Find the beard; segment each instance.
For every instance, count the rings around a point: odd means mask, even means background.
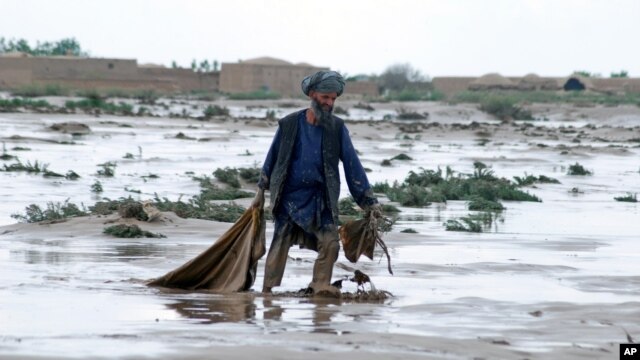
[[[322,125],[329,123],[331,121],[332,115],[333,107],[331,107],[327,110],[323,109],[321,105],[314,99],[312,99],[311,102],[311,108],[315,116],[317,124]]]

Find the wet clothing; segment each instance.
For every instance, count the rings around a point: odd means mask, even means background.
[[[339,161],[342,160],[348,187],[356,203],[363,208],[377,203],[369,184],[366,174],[359,160],[343,121],[334,116],[331,123],[320,126],[314,126],[306,123],[306,110],[301,110],[282,119],[264,163],[258,185],[262,189],[271,191],[271,209],[274,216],[292,215],[303,208],[307,209],[310,203],[317,204],[315,219],[322,219],[322,212],[325,207],[329,209],[333,224],[338,224],[338,201],[340,190]],[[311,147],[321,145],[322,166],[318,166],[316,149]],[[313,202],[312,197],[321,195],[323,200]],[[309,229],[304,223],[300,223],[301,227]],[[317,136],[321,136],[321,142],[317,141]],[[310,153],[303,156],[299,152]],[[283,200],[287,200],[287,204],[283,206]],[[320,221],[314,225],[323,225]],[[304,182],[295,183],[298,179]],[[313,161],[310,165],[305,161]]]
[[[377,203],[369,184],[366,174],[359,160],[343,121],[334,115],[329,123],[316,126],[308,123],[306,117],[306,109],[291,114],[279,121],[279,126],[263,166],[258,187],[271,191],[271,208],[275,221],[274,237],[267,258],[265,269],[265,286],[271,287],[280,285],[289,249],[293,244],[319,252],[318,257],[314,266],[313,284],[317,282],[323,285],[329,285],[334,264],[338,256],[339,240],[336,226],[338,222],[338,199],[340,191],[339,161],[342,160],[348,187],[357,204],[363,208]]]

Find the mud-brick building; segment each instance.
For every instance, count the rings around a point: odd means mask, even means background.
[[[464,91],[481,91],[500,90],[523,91],[588,91],[611,94],[640,93],[640,78],[586,78],[575,74],[565,77],[542,77],[535,74],[528,74],[522,77],[506,77],[496,73],[492,73],[477,77],[436,77],[432,80],[434,88],[449,97]]]
[[[135,59],[89,58],[61,56],[47,57],[34,57],[19,53],[0,54],[0,89],[15,89],[25,86],[35,84],[41,85],[54,84],[71,88],[88,89],[122,89],[168,91],[168,92],[202,90],[218,91],[219,81],[219,72],[205,73],[196,73],[189,69],[171,69],[158,66],[139,66]]]
[[[246,60],[235,63],[222,63],[221,67],[220,82],[220,91],[226,93],[246,93],[258,91],[267,91],[277,93],[283,96],[299,97],[301,95],[300,84],[302,79],[306,76],[321,70],[329,70],[325,67],[319,67],[304,63],[293,64],[287,61],[270,57],[262,57],[258,58]]]

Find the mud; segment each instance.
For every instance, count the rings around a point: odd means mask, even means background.
[[[231,118],[206,121],[160,117],[125,117],[49,114],[0,114],[0,136],[8,151],[24,162],[38,160],[63,173],[71,169],[81,176],[77,180],[55,179],[18,172],[0,172],[0,358],[200,358],[214,356],[232,359],[252,357],[324,359],[331,356],[348,356],[354,359],[496,359],[617,359],[618,344],[640,338],[639,222],[640,204],[613,201],[614,196],[640,192],[640,149],[634,139],[640,138],[640,108],[631,106],[579,108],[563,105],[531,106],[537,121],[502,124],[470,105],[415,103],[401,104],[408,111],[431,114],[424,125],[407,127],[403,122],[380,121],[385,113],[394,113],[400,104],[374,104],[374,112],[341,104],[353,118],[347,125],[372,182],[403,180],[409,170],[451,167],[456,172],[472,173],[474,161],[483,161],[499,176],[543,175],[558,179],[561,184],[537,184],[526,189],[542,199],[543,203],[503,202],[506,210],[480,234],[446,232],[443,223],[470,213],[462,200],[418,208],[401,207],[393,229],[382,236],[391,254],[394,276],[388,274],[382,251],[353,265],[341,254],[334,272],[334,280],[352,276],[356,268],[369,275],[376,288],[394,294],[383,300],[352,301],[347,294],[358,294],[357,283],[345,281],[341,300],[295,296],[310,280],[315,253],[293,248],[282,285],[273,296],[254,291],[224,296],[207,292],[168,291],[144,286],[145,281],[170,271],[209,247],[232,224],[181,218],[167,212],[156,222],[125,219],[146,231],[163,234],[167,238],[114,238],[101,232],[120,215],[73,218],[61,223],[15,224],[11,216],[33,203],[43,206],[49,201],[91,205],[104,198],[132,197],[140,202],[158,196],[174,200],[198,194],[201,188],[192,176],[210,175],[217,167],[251,167],[262,162],[275,131],[274,124],[241,118],[277,108],[278,116],[293,109],[278,107],[278,102],[249,104],[230,102]],[[49,130],[50,125],[67,122],[86,124],[92,132],[77,136]],[[577,161],[594,174],[590,176],[567,176],[568,167]],[[99,177],[97,164],[116,162],[115,177]],[[381,161],[403,153],[414,159],[380,167]],[[105,189],[101,195],[89,191],[97,179]],[[187,141],[173,138],[180,132],[190,137],[212,141]],[[253,289],[261,289],[263,260]],[[15,146],[28,147],[32,151],[10,151]],[[271,239],[273,228],[269,222],[266,239]],[[235,201],[246,206],[250,198]],[[400,232],[411,227],[416,234]],[[124,189],[140,189],[139,195]],[[244,191],[256,190],[245,183]]]

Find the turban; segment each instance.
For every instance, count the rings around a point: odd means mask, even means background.
[[[312,75],[305,77],[301,83],[301,87],[304,94],[308,96],[311,90],[323,93],[328,93],[335,92],[339,97],[343,92],[345,84],[343,77],[338,73],[334,71],[320,71]]]

